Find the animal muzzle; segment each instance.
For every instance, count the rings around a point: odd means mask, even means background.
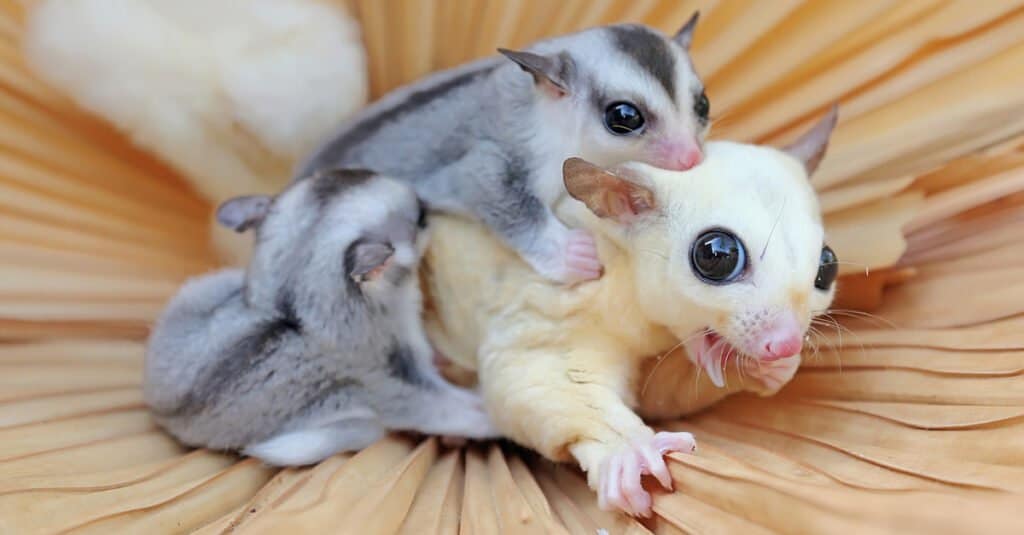
[[[755,356],[765,361],[772,361],[790,357],[799,354],[802,348],[803,336],[803,331],[795,318],[792,314],[779,314],[756,334],[755,339]]]
[[[704,156],[700,146],[693,142],[685,142],[687,143],[667,144],[660,146],[656,153],[653,164],[657,167],[668,170],[685,171],[699,164],[703,159]]]

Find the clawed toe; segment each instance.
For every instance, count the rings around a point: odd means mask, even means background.
[[[692,434],[683,432],[659,432],[649,439],[635,443],[608,458],[603,464],[598,490],[599,506],[603,509],[617,508],[631,515],[647,517],[651,514],[652,497],[642,486],[642,475],[653,475],[661,486],[667,490],[673,489],[671,475],[662,455],[672,452],[680,452],[691,453],[696,451],[696,443]]]
[[[663,431],[656,434],[652,442],[661,455],[671,452],[692,453],[696,452],[696,442],[694,437],[691,433],[685,432],[667,432]]]

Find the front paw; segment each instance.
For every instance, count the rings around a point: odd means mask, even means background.
[[[758,359],[748,359],[745,363],[745,374],[756,382],[756,386],[750,390],[761,396],[769,396],[776,393],[793,378],[801,363],[800,354],[789,357],[772,361],[765,361]]]
[[[599,508],[606,510],[617,508],[631,515],[647,517],[651,514],[652,497],[641,485],[642,475],[653,475],[665,490],[672,490],[672,479],[663,457],[666,453],[673,452],[692,453],[696,451],[696,443],[692,434],[684,432],[658,432],[653,437],[636,441],[606,458],[600,465],[600,471],[597,481]]]
[[[596,241],[590,233],[581,229],[574,229],[569,231],[557,241],[540,248],[544,252],[530,262],[539,273],[549,279],[568,284],[600,278],[603,267],[599,259]]]

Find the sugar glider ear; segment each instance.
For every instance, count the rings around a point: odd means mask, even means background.
[[[782,150],[802,162],[808,175],[810,177],[818,167],[825,155],[829,140],[838,118],[838,105],[833,105],[826,116],[801,137]]]
[[[220,224],[237,232],[243,232],[262,221],[268,212],[272,201],[269,196],[258,195],[234,197],[222,203],[217,209],[216,218]]]
[[[514,62],[523,70],[531,74],[537,86],[553,96],[558,97],[563,96],[569,92],[567,79],[568,58],[563,55],[548,56],[525,51],[520,51],[498,48],[498,52]]]
[[[622,223],[629,222],[639,215],[655,209],[654,192],[622,173],[610,171],[580,158],[573,157],[566,160],[563,164],[563,179],[569,195],[582,202],[598,217],[613,219]]]
[[[673,38],[674,41],[686,50],[689,50],[692,43],[693,35],[694,32],[699,19],[700,13],[699,11],[695,11],[691,17],[676,33]]]
[[[346,252],[345,259],[345,268],[352,280],[358,284],[374,280],[382,273],[384,268],[394,253],[394,248],[388,243],[359,240],[352,244]]]

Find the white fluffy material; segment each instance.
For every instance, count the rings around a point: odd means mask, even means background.
[[[367,102],[366,60],[358,26],[339,6],[312,0],[43,0],[32,5],[23,44],[30,64],[47,82],[69,94],[79,105],[111,121],[141,147],[155,153],[182,172],[201,194],[215,203],[241,193],[274,193],[287,181],[296,161],[305,156],[344,119]]]

